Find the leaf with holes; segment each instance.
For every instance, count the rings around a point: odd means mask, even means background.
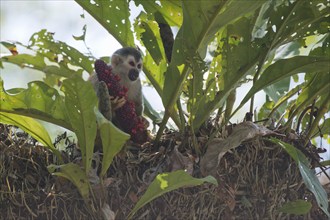
[[[153,20],[149,20],[147,16],[148,15],[143,12],[141,12],[136,21],[134,25],[137,36],[146,48],[157,65],[159,65],[161,61],[165,59],[165,54],[162,43],[159,31],[159,28],[157,24]]]
[[[134,46],[134,41],[133,34],[131,30],[131,24],[129,18],[130,14],[128,1],[121,1],[111,0],[107,1],[101,0],[87,1],[83,1],[75,0],[76,2],[102,25],[121,45],[126,46]]]
[[[135,4],[137,5],[141,4],[146,12],[148,13],[146,14],[153,14],[160,13],[162,16],[170,26],[181,26],[183,18],[182,13],[181,3],[180,1],[172,0],[160,0],[161,4],[159,4],[155,1],[135,0]]]
[[[17,54],[19,55],[11,56],[5,56],[0,59],[4,62],[14,64],[20,67],[24,68],[28,68],[36,70],[38,70],[47,74],[53,74],[62,77],[69,77],[78,72],[71,70],[73,71],[71,71],[67,69],[62,66],[50,65],[45,63],[45,58],[43,55],[39,54],[34,55],[26,54]]]
[[[0,112],[6,112],[30,117],[48,122],[64,127],[68,129],[72,129],[66,114],[66,108],[64,102],[64,98],[60,96],[57,90],[48,86],[44,83],[40,81],[34,81],[29,83],[27,89],[23,89],[9,90],[12,92],[17,92],[10,94],[4,90],[3,82],[4,81],[0,80],[0,95],[1,99]]]
[[[248,18],[244,17],[229,25],[222,31],[218,32],[219,36],[215,39],[218,46],[217,50],[222,51],[217,56],[210,72],[213,76],[220,75],[216,78],[218,86],[209,87],[198,100],[200,100],[197,104],[197,110],[194,117],[194,129],[198,129],[201,124],[205,121],[214,110],[224,105],[231,91],[238,87],[245,78],[254,68],[259,57],[264,51],[259,49],[260,47],[259,43],[252,42],[250,31],[253,26],[253,18]]]
[[[265,1],[253,1],[246,2],[231,0],[226,2],[220,1],[183,1],[183,23],[175,39],[173,49],[172,60],[165,74],[164,92],[162,100],[165,107],[169,113],[172,109],[181,93],[182,86],[191,70],[189,64],[189,57],[199,54],[200,59],[205,59],[207,47],[218,31],[227,25],[235,21],[246,14],[251,13],[260,7]],[[218,103],[213,103],[211,107],[211,112],[220,101],[221,100],[216,100]],[[204,118],[194,123],[196,127],[200,125],[200,121],[204,122]],[[229,95],[229,90],[228,93],[221,95]],[[167,115],[164,116],[165,120],[167,119]],[[162,128],[158,131],[162,132]]]
[[[49,32],[45,29],[44,29],[32,35],[28,47],[33,49],[43,56],[48,58],[50,61],[54,61],[65,68],[71,71],[70,64],[78,68],[77,73],[81,74],[83,70],[87,71],[90,75],[93,71],[93,67],[94,59],[91,57],[86,56],[76,49],[61,41],[56,41],[53,37],[54,34]]]
[[[97,128],[96,121],[96,117],[93,109],[97,107],[97,98],[92,86],[91,83],[87,82],[80,78],[76,78],[74,79],[67,79],[63,81],[63,85],[61,88],[65,95],[65,104],[67,111],[68,119],[71,125],[73,130],[77,136],[80,149],[82,153],[83,164],[85,168],[86,175],[91,167],[92,158],[94,147],[94,143],[96,135]]]

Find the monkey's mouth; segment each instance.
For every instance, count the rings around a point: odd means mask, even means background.
[[[128,78],[132,81],[138,80],[137,79],[139,76],[139,71],[135,69],[131,69],[128,74]]]

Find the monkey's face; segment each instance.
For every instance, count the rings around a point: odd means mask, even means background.
[[[139,75],[142,69],[142,61],[141,59],[137,61],[132,55],[128,55],[127,57],[118,56],[112,57],[112,65],[116,73],[120,75],[123,80],[134,82],[135,81],[139,78]]]

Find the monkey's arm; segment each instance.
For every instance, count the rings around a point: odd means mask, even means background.
[[[112,121],[112,116],[113,118],[112,112],[112,108],[111,104],[110,97],[107,86],[105,83],[106,82],[100,81],[102,82],[99,82],[98,92],[99,104],[99,110],[103,115],[104,117],[110,121]]]
[[[143,103],[142,102],[140,103],[134,103],[137,105],[135,107],[137,116],[142,116],[143,110]]]
[[[102,81],[100,82],[98,79],[96,74],[94,72],[89,78],[88,80],[92,83],[93,86],[95,91],[98,98],[99,104],[98,103],[99,110],[105,118],[109,120],[110,122],[112,119],[112,111],[110,97],[106,83]]]
[[[99,106],[99,110],[103,115],[106,118],[110,121],[115,117],[115,110],[116,110],[124,105],[126,101],[125,98],[123,98],[113,97],[109,95],[109,91],[107,86],[105,82],[103,81],[99,81],[96,74],[92,74],[89,79],[89,80],[92,84],[97,95],[99,103],[98,108]]]

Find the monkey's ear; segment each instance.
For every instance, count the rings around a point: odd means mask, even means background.
[[[123,63],[123,60],[121,56],[117,54],[113,54],[111,58],[111,64],[112,66],[116,66],[121,63]]]

